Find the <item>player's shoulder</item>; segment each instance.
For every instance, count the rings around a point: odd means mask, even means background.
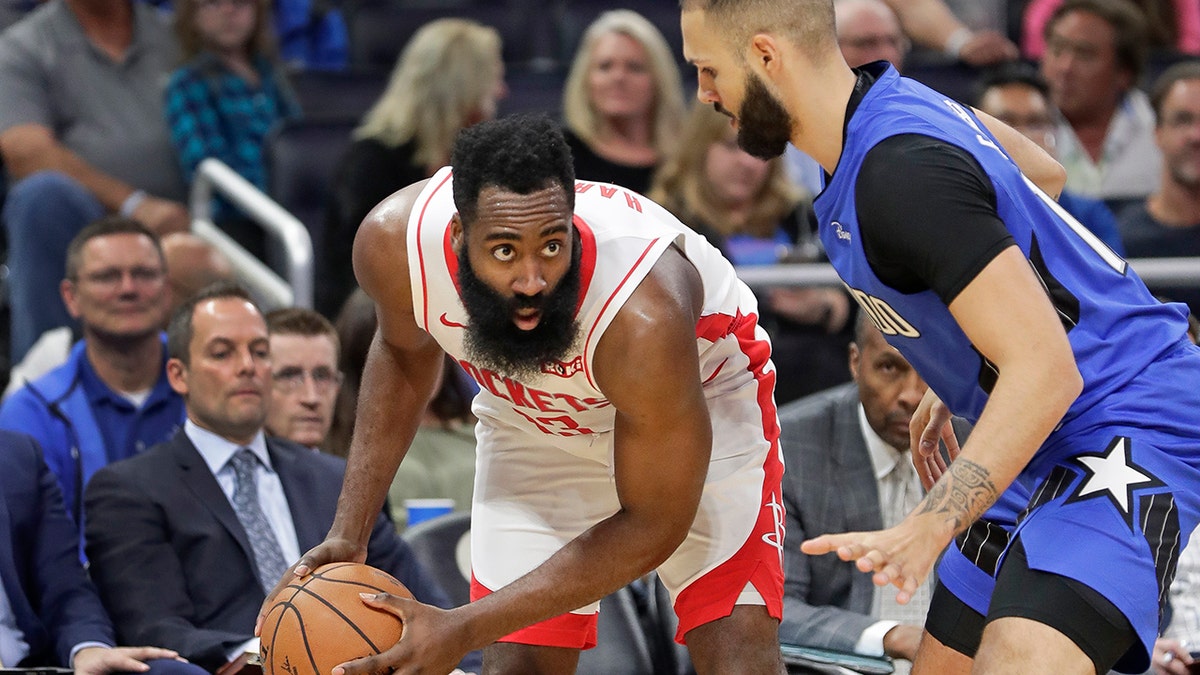
[[[399,237],[402,241],[405,236],[410,216],[419,196],[429,182],[428,178],[403,188],[383,199],[365,217],[359,229],[360,237],[364,234],[372,238],[388,238]]]
[[[604,343],[622,345],[614,352],[622,354],[669,343],[665,338],[677,332],[686,332],[690,340],[694,339],[695,327],[703,306],[704,292],[703,283],[695,266],[674,246],[668,246],[636,288],[619,309],[605,334]]]
[[[392,194],[377,204],[364,219],[355,236],[353,262],[360,284],[369,291],[374,278],[396,278],[396,272],[407,269],[407,233],[410,216],[422,192],[428,183],[427,179],[412,184]]]

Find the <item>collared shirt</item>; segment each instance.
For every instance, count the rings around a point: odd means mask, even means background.
[[[858,409],[859,426],[866,444],[879,492],[881,514],[884,528],[893,526],[907,514],[912,505],[903,504],[905,494],[916,496],[923,495],[923,489],[915,470],[901,472],[911,484],[904,486],[898,484],[892,474],[901,462],[911,463],[910,453],[901,451],[889,445],[870,425],[862,405]],[[923,625],[930,594],[927,580],[907,605],[898,605],[894,600],[896,587],[875,588],[872,616],[882,615],[903,616],[905,624]],[[863,631],[854,650],[867,655],[880,656],[884,655],[883,640],[886,633],[901,622],[892,617],[876,622]],[[908,672],[908,664],[897,662],[898,672]],[[884,602],[892,604],[887,612],[882,610]]]
[[[18,626],[6,589],[0,583],[0,661],[6,669],[15,667],[29,654],[29,645],[24,639],[23,633]]]
[[[1066,189],[1096,199],[1125,199],[1145,197],[1158,189],[1161,176],[1161,154],[1155,141],[1155,116],[1147,95],[1139,90],[1131,90],[1120,103],[1109,124],[1099,162],[1095,162],[1083,147],[1070,124],[1064,118],[1057,121],[1055,136],[1056,152],[1067,173]]]
[[[166,355],[164,346],[160,375],[143,404],[138,407],[128,398],[118,393],[102,381],[87,356],[82,361],[81,382],[103,438],[108,461],[113,462],[131,457],[156,444],[167,441],[175,434],[184,415],[184,401],[170,387],[165,371]]]
[[[178,50],[166,20],[153,8],[141,2],[133,2],[134,26],[131,45],[118,61],[90,42],[78,20],[64,0],[49,0],[5,31],[0,49],[0,131],[22,124],[37,124],[49,128],[61,144],[100,170],[153,195],[180,200],[187,195],[164,119],[162,94],[168,73],[178,62]]]
[[[260,461],[256,469],[257,491],[261,508],[279,543],[284,558],[289,564],[299,559],[300,554],[298,541],[289,505],[278,475],[273,468],[266,445],[264,433],[260,431],[248,445],[244,446],[234,443],[208,430],[202,428],[189,419],[184,424],[184,432],[199,452],[231,504],[236,484],[235,472],[229,461],[237,451],[244,447],[250,449]]]

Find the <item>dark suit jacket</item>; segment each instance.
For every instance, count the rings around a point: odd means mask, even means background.
[[[71,517],[67,514],[57,480],[45,463],[40,448],[26,435],[0,431],[0,578],[18,624],[31,653],[20,665],[67,666],[72,647],[82,642],[93,641],[114,645],[113,628],[96,592],[79,561],[78,535]]]
[[[85,491],[87,550],[91,573],[110,612],[119,638],[127,644],[154,644],[169,648],[211,671],[226,663],[226,651],[251,638],[256,617],[265,595],[259,583],[248,538],[223,490],[182,429],[173,439],[132,458],[112,464],[94,474]],[[321,542],[332,524],[346,462],[281,439],[268,438],[267,447],[289,504],[301,553]],[[391,521],[381,514],[370,537],[367,563],[395,575],[422,602],[449,608],[447,596],[420,566],[407,544],[398,537]]]
[[[853,381],[780,407],[781,441],[786,467],[783,483],[786,522],[784,618],[779,629],[782,642],[851,652],[864,630],[877,620],[871,616],[874,588],[870,575],[858,571],[852,562],[841,561],[834,552],[815,557],[800,552],[799,543],[819,534],[882,529],[877,481],[858,419],[859,399],[857,385]],[[961,442],[966,436],[966,428],[955,419],[956,432]]]

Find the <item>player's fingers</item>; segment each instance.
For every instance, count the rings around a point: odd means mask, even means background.
[[[957,458],[961,450],[958,440],[954,432],[953,425],[947,421],[942,425],[941,438],[947,449],[949,458],[952,461]],[[939,456],[940,461],[940,453],[934,453]]]
[[[881,551],[877,549],[868,549],[862,546],[856,546],[854,558],[841,558],[844,560],[851,559],[855,559],[857,568],[863,572],[873,572],[882,573],[888,563],[887,556]],[[839,549],[839,557],[841,557],[841,549]]]
[[[253,634],[260,637],[262,625],[268,612],[274,604],[276,596],[298,577],[306,576],[312,568],[312,559],[307,553],[289,570],[285,572],[283,576],[267,594],[257,616]],[[304,571],[301,573],[302,565]]]
[[[800,545],[801,551],[810,555],[819,555],[835,551],[843,537],[840,535],[824,535],[803,541]]]
[[[397,662],[394,647],[381,653],[339,664],[332,669],[331,675],[370,675],[391,672],[395,663]]]
[[[403,620],[407,620],[408,607],[408,603],[414,602],[407,598],[384,592],[379,593],[360,593],[359,596],[366,605],[385,610],[397,616]]]
[[[899,604],[907,604],[913,597],[920,583],[917,578],[910,576],[905,576],[894,580],[899,589],[896,595],[896,599]]]

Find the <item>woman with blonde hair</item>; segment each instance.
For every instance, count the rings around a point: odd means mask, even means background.
[[[672,212],[686,225],[703,234],[737,266],[822,260],[810,199],[787,179],[781,157],[764,162],[740,149],[728,118],[708,106],[697,103],[685,121],[678,148],[657,173],[648,196]],[[763,289],[760,295],[761,324],[771,333],[777,370],[776,400],[782,403],[850,379],[846,356],[850,334],[848,328],[850,298],[837,287],[778,287]]]
[[[664,37],[647,19],[632,10],[611,10],[600,15],[585,31],[565,83],[563,102],[566,137],[575,159],[576,175],[583,179],[613,183],[641,192],[647,191],[654,171],[661,161],[674,150],[685,107],[679,68]]]
[[[495,116],[499,100],[506,94],[500,34],[494,29],[469,20],[448,18],[433,21],[420,28],[402,51],[385,90],[353,134],[354,141],[341,160],[335,174],[326,221],[328,264],[322,310],[334,312],[355,286],[351,265],[352,243],[360,222],[379,201],[401,188],[432,175],[439,168],[448,163],[453,142],[461,129]]]

